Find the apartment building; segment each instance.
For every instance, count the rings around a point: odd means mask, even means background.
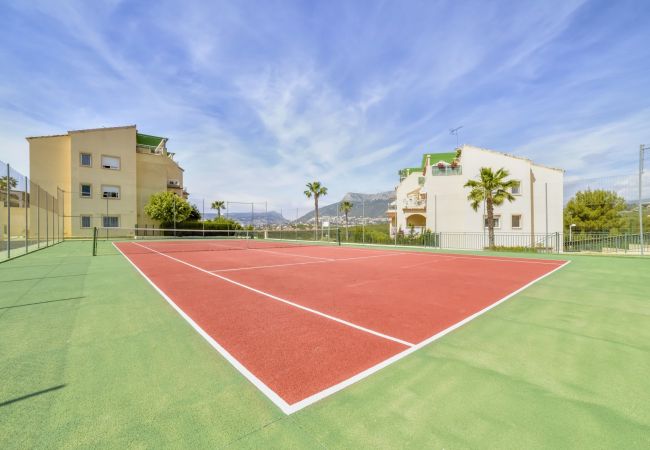
[[[495,207],[495,234],[530,236],[516,241],[521,245],[534,245],[540,234],[561,233],[563,228],[563,170],[544,166],[525,158],[469,145],[464,145],[453,152],[424,154],[420,166],[399,170],[400,182],[396,189],[396,200],[390,204],[387,214],[390,220],[390,231],[392,236],[396,232],[418,234],[427,230],[440,233],[484,233],[487,228],[487,218],[483,207],[474,212],[467,198],[470,189],[463,186],[470,179],[478,179],[480,167],[490,167],[495,171],[502,167],[510,172],[509,178],[520,181],[520,186],[512,192],[515,198],[514,202]]]
[[[186,198],[183,181],[183,170],[174,159],[174,154],[166,150],[167,138],[139,133],[135,125],[128,126],[70,131],[61,135],[28,137],[30,157],[30,179],[49,192],[57,192],[57,187],[63,191],[64,236],[90,236],[94,227],[116,227],[159,226],[144,214],[144,207],[152,194],[165,191],[170,191]]]

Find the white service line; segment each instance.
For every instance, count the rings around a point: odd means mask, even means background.
[[[347,261],[394,256],[408,254],[403,252],[399,253],[397,252],[393,252],[379,255],[362,256],[358,257],[341,258],[321,261],[313,261],[292,263],[278,264],[255,266],[247,266],[236,268],[219,269],[208,271],[212,273],[231,272],[235,271],[259,269],[284,267],[300,265],[317,264],[332,263],[342,261]]]
[[[341,243],[348,248],[368,248],[369,250],[384,249],[404,249],[421,250],[419,251],[410,251],[401,253],[430,256],[437,256],[450,258],[463,259],[489,260],[503,262],[518,262],[531,264],[556,265],[556,263],[564,263],[566,260],[543,260],[527,259],[520,257],[506,257],[500,258],[489,255],[469,255],[465,256],[451,253],[439,253],[437,248],[431,247],[404,245],[397,246],[386,244],[352,243]],[[477,250],[459,249],[446,249],[453,251],[472,252]]]
[[[250,248],[249,250],[257,251],[262,252],[281,255],[289,256],[293,256],[313,259],[317,259],[323,261],[333,261],[335,260],[331,258],[319,257],[311,256],[299,254],[283,252],[274,251],[270,250],[255,248]]]
[[[416,345],[407,341],[372,330],[336,317],[304,306],[252,287],[207,270],[182,260],[163,253],[143,245],[136,242],[132,242],[133,245],[136,245],[170,259],[193,268],[199,271],[220,279],[243,288],[274,300],[314,314],[331,320],[361,331],[410,347]]]

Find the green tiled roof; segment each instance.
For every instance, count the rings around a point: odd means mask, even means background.
[[[160,143],[165,138],[156,136],[137,133],[136,136],[136,141],[138,145],[145,145],[155,147],[157,147]]]
[[[426,165],[426,161],[429,156],[430,158],[431,165],[436,165],[438,162],[443,161],[449,164],[451,164],[456,157],[456,152],[450,152],[446,153],[427,153],[423,155],[421,165],[420,167],[409,168],[401,169],[398,174],[405,177],[415,172],[422,171]]]
[[[450,153],[427,153],[423,155],[422,160],[422,169],[425,165],[426,159],[428,157],[432,158],[430,160],[431,165],[436,165],[438,162],[443,161],[447,163],[451,164],[456,157],[455,151]]]
[[[400,175],[402,175],[402,174],[406,177],[416,172],[422,172],[422,167],[408,167],[405,169],[400,170]]]

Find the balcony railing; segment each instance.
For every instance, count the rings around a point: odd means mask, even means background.
[[[403,202],[403,209],[426,209],[426,200],[422,199],[405,199]]]
[[[436,166],[431,166],[431,174],[434,176],[445,176],[458,175],[462,175],[462,166],[451,167],[451,166],[440,167]]]
[[[137,144],[136,148],[136,152],[138,153],[151,154],[163,154],[162,150],[161,150],[156,147],[143,144]]]

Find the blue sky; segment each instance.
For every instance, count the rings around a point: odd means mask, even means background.
[[[296,208],[311,204],[302,195],[305,182],[318,178],[329,188],[332,202],[348,191],[371,193],[394,188],[399,167],[417,165],[423,152],[450,151],[456,144],[448,129],[462,125],[461,142],[526,156],[541,163],[567,169],[567,179],[631,173],[636,169],[638,144],[650,142],[650,1],[520,1],[516,2],[454,1],[318,1],[104,2],[0,1],[0,158],[27,172],[28,162],[26,136],[58,133],[76,129],[136,124],[141,132],[169,137],[169,147],[186,170],[186,185],[196,198],[268,201],[272,208]]]

